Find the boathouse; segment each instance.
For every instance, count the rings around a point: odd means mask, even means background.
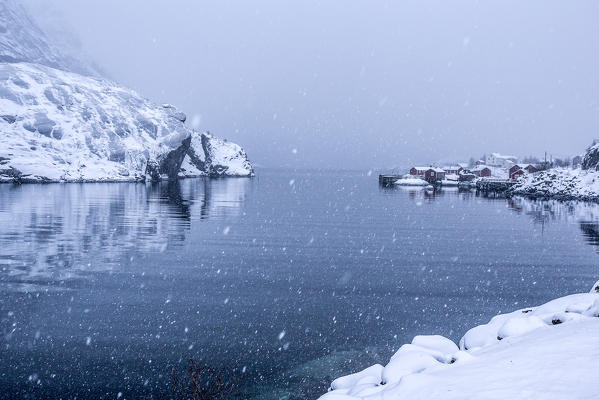
[[[488,167],[483,165],[479,165],[472,169],[471,172],[478,177],[490,177],[491,175],[491,169]]]
[[[521,176],[525,173],[535,173],[539,171],[540,170],[531,164],[527,164],[526,166],[518,165],[520,164],[516,164],[510,168],[509,171],[509,178],[512,179],[516,179],[516,178]]]
[[[513,166],[509,171],[509,178],[513,180],[515,180],[520,177],[524,175],[524,170],[520,168],[517,166]]]
[[[442,168],[430,167],[412,167],[410,170],[410,175],[418,176],[429,182],[433,182],[438,181],[445,179],[445,172]]]

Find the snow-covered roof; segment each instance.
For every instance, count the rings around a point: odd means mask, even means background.
[[[429,166],[425,167],[419,166],[414,166],[416,167],[412,167],[418,171],[423,172],[430,170],[432,170],[436,172],[445,172],[445,170],[441,168]]]
[[[480,171],[484,169],[491,169],[488,166],[484,165],[479,165],[477,166],[473,168],[472,167],[472,171]]]
[[[502,155],[498,153],[492,153],[492,156],[496,158],[504,159],[509,160],[516,160],[517,158],[517,157],[509,155]]]
[[[458,170],[463,167],[459,165],[451,165],[449,166],[444,166],[443,169],[446,170]]]

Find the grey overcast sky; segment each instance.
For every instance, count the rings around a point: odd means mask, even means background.
[[[387,168],[427,162],[462,160],[494,151],[522,156],[547,152],[559,156],[580,154],[599,132],[599,1],[316,1],[52,0],[23,0],[45,27],[73,31],[84,50],[104,69],[109,77],[160,103],[172,103],[182,109],[199,128],[242,144],[257,165],[324,168]]]

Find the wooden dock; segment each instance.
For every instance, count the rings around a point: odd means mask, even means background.
[[[384,187],[388,187],[393,186],[394,182],[401,178],[402,177],[401,175],[387,174],[385,175],[379,175],[379,185]]]

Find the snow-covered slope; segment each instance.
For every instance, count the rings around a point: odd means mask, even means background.
[[[526,174],[518,180],[517,184],[510,190],[512,194],[541,198],[551,198],[563,200],[582,200],[595,201],[599,200],[599,144],[595,144],[587,149],[583,158],[581,168],[572,169],[568,168],[554,168],[536,173],[532,174]]]
[[[599,199],[599,172],[594,170],[570,169],[552,169],[532,174],[527,174],[520,178],[515,186],[510,190],[513,194],[544,198],[553,198],[567,200],[571,199],[586,200],[595,200]]]
[[[45,34],[28,14],[24,7],[13,0],[0,0],[0,62],[29,62],[87,75],[98,75],[93,67],[80,60],[65,54],[50,42]]]
[[[115,83],[95,76],[92,70],[63,55],[53,47],[21,6],[10,0],[0,0],[0,182],[132,181],[205,175],[214,176],[249,176],[253,174],[252,167],[242,149],[237,145],[214,138],[207,134],[195,133],[185,125],[186,115],[169,105],[158,105]]]
[[[541,306],[528,308],[494,317],[489,323],[472,328],[461,340],[459,348],[450,340],[440,336],[416,336],[412,342],[401,347],[386,366],[376,365],[365,370],[333,381],[330,392],[322,396],[320,400],[445,399],[568,399],[597,399],[596,383],[599,378],[596,365],[599,354],[599,281],[588,293],[571,295],[551,301]]]
[[[35,64],[21,63],[1,63],[0,68],[0,155],[3,159],[1,170],[13,169],[13,173],[4,175],[21,176],[24,181],[136,180],[144,179],[148,161],[162,161],[168,153],[182,145],[191,132],[184,124],[185,115],[171,106],[158,106],[141,97],[131,90],[123,88],[109,81],[96,79]]]

